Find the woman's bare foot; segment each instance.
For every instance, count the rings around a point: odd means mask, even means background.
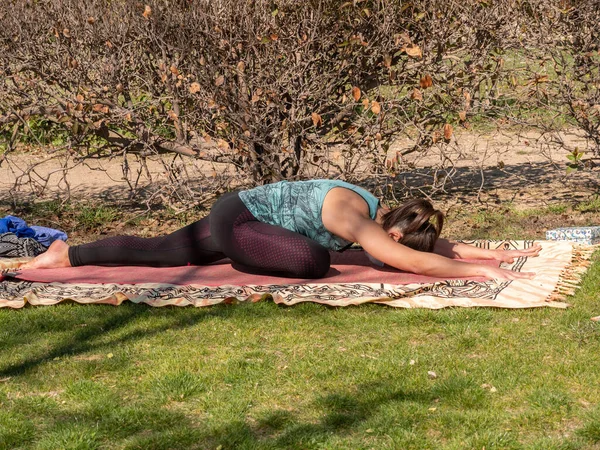
[[[47,251],[39,255],[32,260],[19,267],[19,269],[39,269],[56,268],[69,267],[71,266],[68,255],[69,245],[60,240],[55,240],[50,246]]]

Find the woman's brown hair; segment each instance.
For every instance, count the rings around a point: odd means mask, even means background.
[[[382,223],[383,229],[387,231],[394,227],[399,229],[403,235],[399,242],[400,243],[416,250],[428,252],[432,252],[436,242],[440,235],[444,224],[444,214],[440,211],[435,209],[429,201],[422,199],[413,199],[399,207],[395,208],[384,215]]]

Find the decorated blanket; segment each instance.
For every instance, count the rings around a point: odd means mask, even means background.
[[[353,250],[332,254],[332,266],[326,277],[318,280],[294,279],[249,274],[237,271],[226,261],[208,266],[195,266],[168,268],[87,266],[74,268],[33,270],[17,270],[23,260],[9,259],[0,260],[3,277],[0,282],[0,307],[20,308],[26,305],[51,305],[68,300],[83,304],[94,303],[118,305],[125,301],[147,304],[151,306],[207,306],[221,303],[252,302],[269,298],[278,304],[293,305],[302,302],[313,302],[334,306],[342,306],[375,303],[396,307],[437,309],[451,306],[476,307],[525,308],[545,306],[564,308],[566,297],[574,292],[590,262],[593,247],[575,245],[567,242],[541,241],[542,250],[537,258],[522,257],[501,266],[516,271],[536,272],[535,278],[530,280],[441,279],[401,272],[393,268],[372,266],[363,250]],[[523,249],[534,245],[535,241],[479,241],[469,243],[488,248]],[[485,264],[499,264],[495,261],[479,261]]]

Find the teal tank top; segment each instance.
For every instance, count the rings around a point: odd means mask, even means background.
[[[368,203],[370,219],[375,219],[379,203],[377,198],[364,189],[346,182],[333,180],[312,180],[292,182],[284,181],[257,187],[252,189],[239,192],[239,197],[255,218],[264,223],[279,226],[306,236],[316,241],[328,249],[338,251],[351,244],[351,243],[329,232],[323,224],[321,214],[322,207],[325,197],[330,190],[337,187],[347,188],[359,194]]]

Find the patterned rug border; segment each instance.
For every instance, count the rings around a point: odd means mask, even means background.
[[[449,280],[437,283],[400,285],[365,283],[283,285],[279,284],[238,286],[222,285],[217,288],[198,285],[140,284],[135,285],[119,284],[82,284],[76,285],[19,281],[9,278],[0,283],[0,307],[21,308],[27,305],[51,305],[70,300],[82,304],[107,304],[118,305],[125,301],[148,304],[155,307],[170,306],[190,306],[201,307],[223,303],[254,302],[271,298],[275,303],[289,306],[304,302],[314,302],[332,306],[344,306],[373,303],[402,308],[423,308],[436,309],[453,306],[470,307],[532,308],[545,306],[563,308],[569,306],[564,300],[575,292],[583,275],[591,263],[591,257],[597,246],[578,246],[564,242],[540,241],[544,247],[542,253],[553,250],[552,258],[520,258],[505,267],[517,270],[544,271],[543,279],[526,280],[477,282],[461,280]],[[535,241],[470,241],[469,243],[488,248],[525,248],[533,245]],[[549,267],[544,261],[556,261],[558,257],[561,263],[555,267]],[[527,295],[537,300],[522,301]]]

